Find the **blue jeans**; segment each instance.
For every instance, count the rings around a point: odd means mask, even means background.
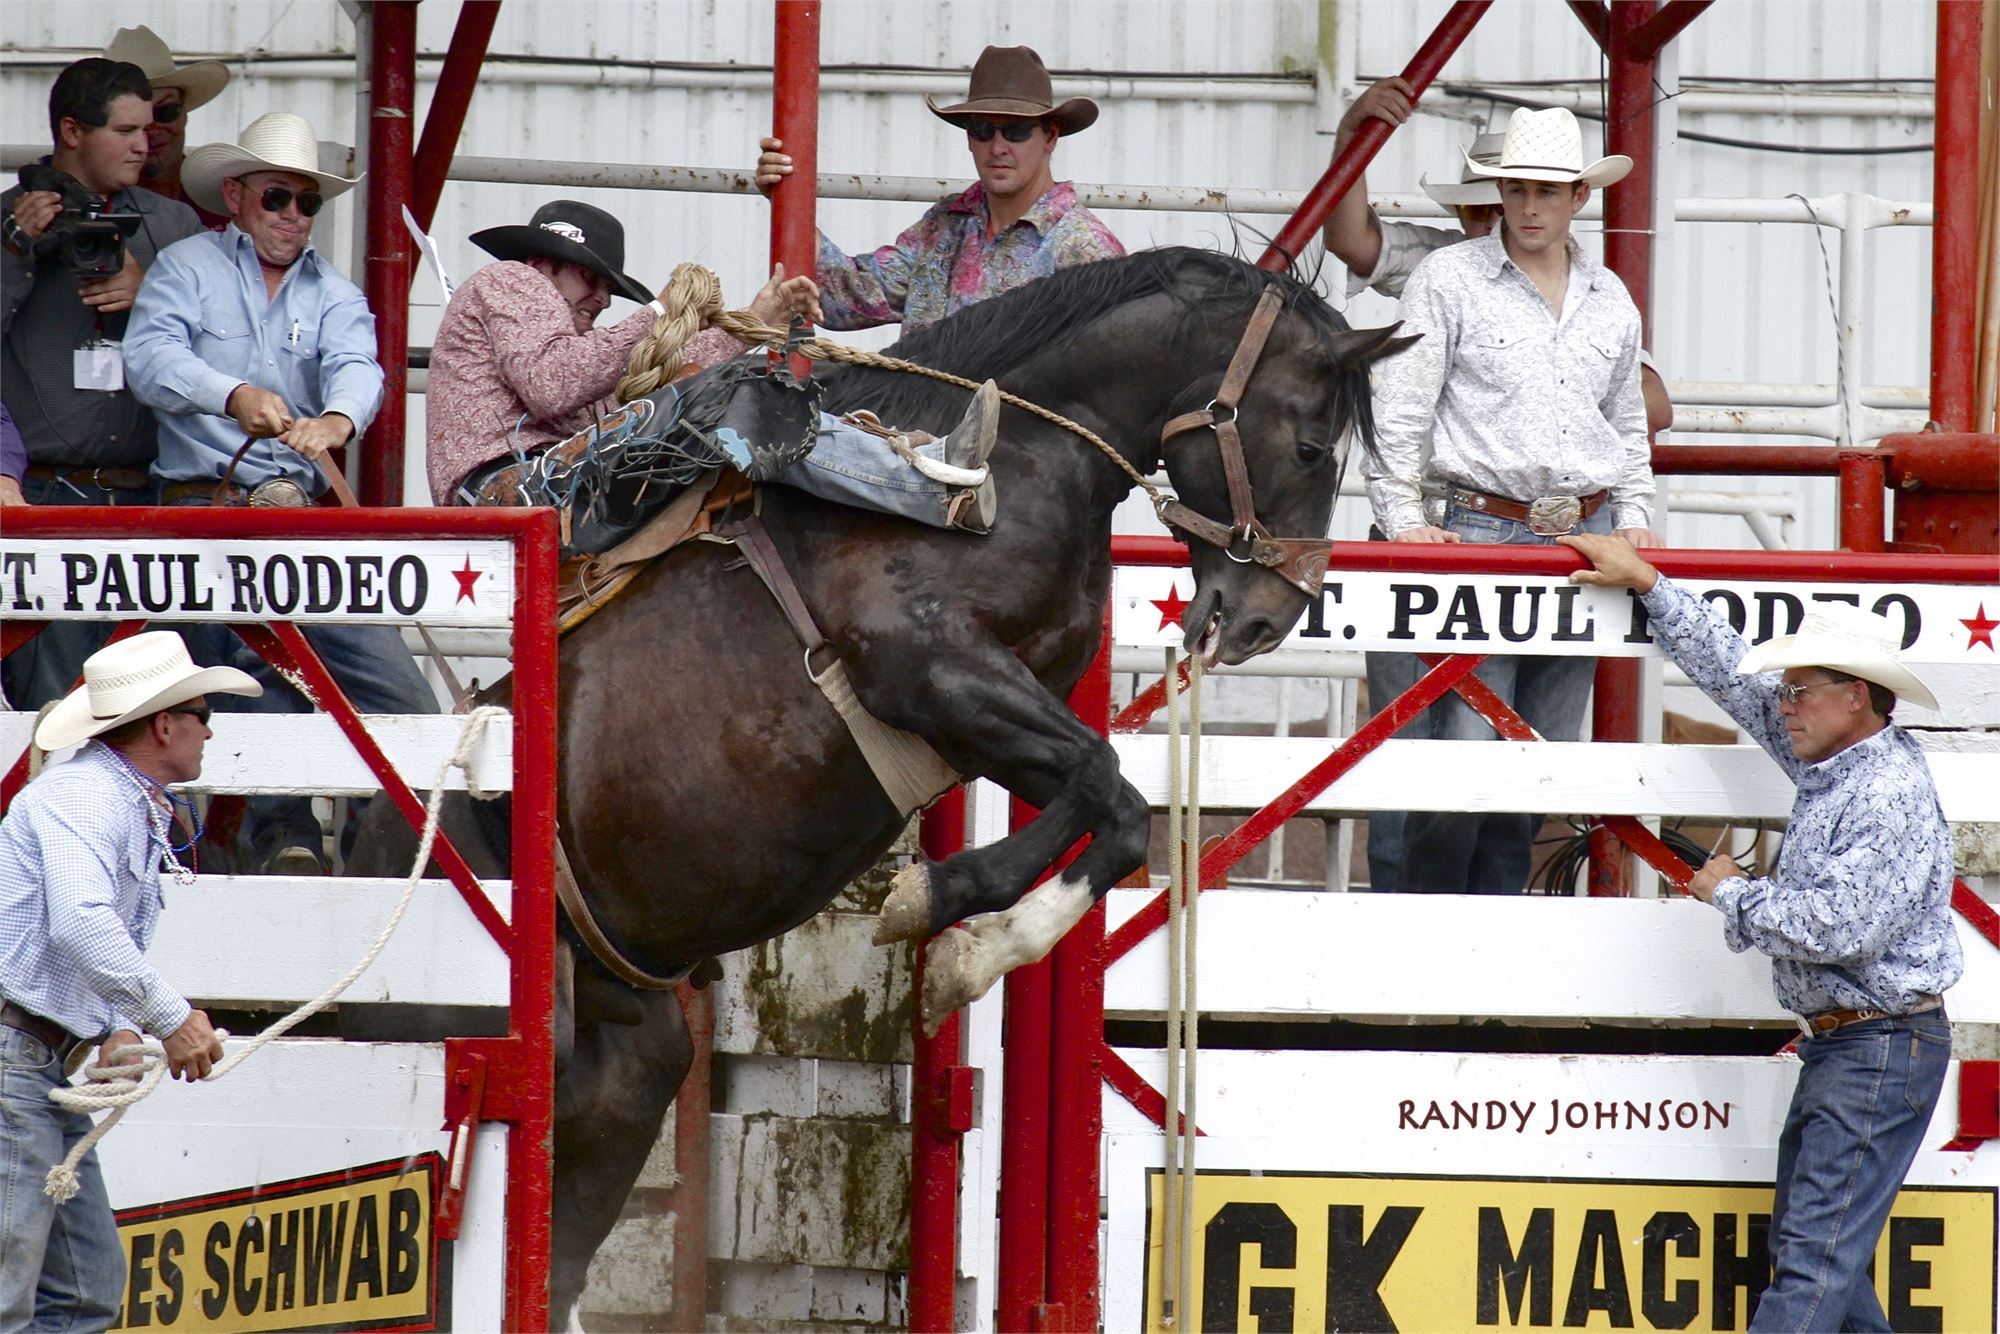
[[[909,518],[935,527],[945,527],[950,490],[943,484],[923,475],[880,437],[823,412],[815,445],[807,456],[778,475],[775,481],[818,497],[863,509]],[[943,443],[935,441],[915,448],[917,453],[942,462]]]
[[[1524,890],[1531,869],[1533,839],[1542,816],[1514,813],[1411,812],[1405,825],[1404,889],[1421,892],[1507,894]],[[1475,673],[1548,741],[1577,741],[1596,666],[1594,658],[1494,654]],[[1533,534],[1525,524],[1453,506],[1448,507],[1444,526],[1470,544],[1554,545],[1554,538]],[[1494,740],[1492,727],[1456,693],[1446,695],[1431,710],[1437,740]],[[1608,504],[1578,526],[1579,532],[1608,533],[1613,528]]]
[[[1951,1047],[1950,1024],[1941,1010],[1852,1024],[1798,1044],[1802,1067],[1780,1140],[1770,1232],[1773,1274],[1748,1327],[1758,1331],[1890,1330],[1868,1271],[1886,1220],[1928,1126],[1944,1080]]]
[[[114,627],[111,623],[87,621],[52,621],[34,638],[6,658],[0,676],[7,699],[14,708],[32,712],[67,693],[77,682],[85,659],[105,644]],[[29,476],[20,482],[25,500],[37,506],[153,505],[154,489],[114,490],[84,484]]]
[[[441,711],[436,695],[393,626],[324,624],[302,625],[303,633],[345,695],[361,714],[434,714]],[[268,714],[308,714],[314,707],[226,625],[185,625],[180,630],[195,661],[202,666],[232,666],[247,673],[265,688],[261,697],[213,694],[207,700],[217,711]],[[321,852],[323,838],[308,797],[255,796],[248,798],[238,849],[248,859],[242,870],[254,871],[278,851],[297,845]],[[191,497],[177,504],[207,505],[207,497]]]
[[[61,1206],[43,1192],[46,1175],[92,1127],[91,1119],[50,1102],[47,1092],[67,1081],[54,1053],[37,1038],[10,1027],[0,1025],[0,1331],[94,1331],[107,1329],[119,1314],[125,1275],[124,1254],[94,1149],[79,1166],[80,1193]]]

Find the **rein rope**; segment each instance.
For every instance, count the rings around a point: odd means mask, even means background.
[[[410,906],[438,833],[446,780],[453,767],[465,772],[467,790],[476,800],[493,796],[480,789],[470,760],[475,745],[488,723],[510,716],[505,708],[484,705],[466,714],[454,750],[442,763],[430,791],[425,820],[414,863],[396,907],[363,957],[323,992],[268,1027],[213,1067],[204,1081],[223,1078],[261,1048],[335,1002],[379,958]],[[128,1108],[153,1092],[167,1071],[164,1050],[154,1039],[138,1047],[138,1060],[108,1066],[95,1059],[84,1067],[85,1083],[51,1089],[49,1098],[67,1110],[86,1114],[108,1109],[113,1113],[93,1127],[47,1175],[44,1192],[61,1204],[73,1198],[79,1189],[78,1164],[121,1119]],[[218,1039],[229,1036],[226,1030],[217,1030]]]
[[[1199,785],[1203,659],[1199,652],[1189,659],[1186,686],[1181,686],[1175,648],[1165,649],[1168,720],[1168,885],[1167,1052],[1164,1125],[1168,1159],[1163,1180],[1162,1326],[1183,1329],[1191,1326],[1196,1162],[1196,1068],[1198,1051],[1197,936],[1201,811]],[[1180,695],[1185,691],[1190,705],[1184,765]]]
[[[980,382],[898,358],[816,337],[794,339],[788,330],[766,324],[746,312],[724,310],[720,281],[712,271],[698,264],[683,263],[675,269],[661,303],[667,311],[633,349],[627,374],[617,385],[617,396],[623,403],[642,397],[672,382],[682,369],[684,344],[705,325],[718,328],[747,344],[796,353],[813,360],[831,361],[919,375],[976,392]],[[1089,428],[1057,412],[1002,390],[1001,400],[1072,432],[1101,452],[1149,497],[1156,510],[1170,499],[1119,452]]]

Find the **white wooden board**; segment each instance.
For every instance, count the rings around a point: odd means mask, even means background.
[[[1595,742],[1427,741],[1390,740],[1377,747],[1304,808],[1313,813],[1383,810],[1516,811],[1559,814],[1717,816],[1743,821],[1787,818],[1794,799],[1794,787],[1770,757],[1756,746],[1706,746]],[[1205,810],[1252,810],[1267,804],[1327,757],[1336,743],[1320,738],[1204,736],[1201,743],[1200,794]],[[1927,757],[1948,821],[2000,821],[2000,753],[1932,752]],[[1157,807],[1168,800],[1165,736],[1128,734],[1112,737],[1122,775]]]
[[[1390,1016],[1490,1016],[1520,1019],[1790,1020],[1772,996],[1768,959],[1755,952],[1732,954],[1723,943],[1719,913],[1694,900],[1359,894],[1229,889],[1205,892],[1199,906],[1198,981],[1201,1010],[1221,1017],[1275,1019]],[[1107,969],[1105,1008],[1110,1017],[1141,1017],[1162,1013],[1166,996],[1166,934],[1157,931]],[[2000,951],[1958,918],[1966,975],[1945,997],[1954,1021],[2000,1023]],[[1114,930],[1154,895],[1146,890],[1113,890],[1108,903],[1108,926]]]

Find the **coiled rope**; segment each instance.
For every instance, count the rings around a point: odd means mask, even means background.
[[[321,994],[287,1014],[215,1065],[204,1079],[210,1081],[224,1077],[261,1048],[336,1001],[379,957],[409,908],[437,836],[446,781],[454,767],[465,772],[467,792],[477,800],[491,797],[479,787],[470,759],[477,740],[488,724],[510,714],[504,707],[482,706],[466,714],[454,749],[441,765],[430,792],[418,849],[400,900],[365,955]],[[109,1066],[94,1060],[84,1067],[85,1083],[52,1089],[48,1097],[66,1109],[87,1114],[109,1109],[112,1114],[98,1123],[46,1174],[45,1193],[61,1204],[73,1198],[79,1189],[78,1164],[121,1119],[128,1108],[153,1092],[167,1070],[164,1051],[156,1039],[140,1044],[137,1060]],[[217,1030],[218,1039],[229,1036],[225,1030]]]
[[[1187,685],[1182,687],[1175,649],[1165,649],[1168,720],[1168,844],[1169,848],[1166,1113],[1167,1164],[1163,1182],[1162,1328],[1191,1328],[1196,1138],[1196,1070],[1198,1050],[1197,939],[1201,808],[1199,786],[1203,657],[1198,653],[1189,659]],[[1184,764],[1180,697],[1184,688],[1190,699]]]
[[[831,361],[919,375],[974,391],[980,387],[977,381],[895,357],[814,337],[794,340],[787,330],[768,325],[744,311],[724,311],[720,282],[711,270],[697,264],[683,263],[675,269],[662,300],[666,313],[656,319],[653,330],[633,348],[626,375],[615,390],[621,403],[643,397],[672,382],[682,370],[684,346],[703,325],[718,328],[747,344],[796,353],[813,360]],[[1002,390],[999,397],[1005,402],[1074,433],[1104,454],[1158,507],[1163,498],[1159,488],[1104,439],[1071,418]]]

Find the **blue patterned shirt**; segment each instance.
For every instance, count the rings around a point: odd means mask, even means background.
[[[82,1037],[98,1037],[126,1027],[165,1038],[186,1022],[191,1008],[144,957],[163,907],[160,868],[167,846],[158,810],[107,746],[92,741],[73,759],[52,767],[21,791],[0,824],[0,991],[6,999]]]
[[[252,240],[232,224],[221,233],[204,232],[164,249],[148,273],[133,306],[124,345],[129,383],[139,399],[157,412],[159,447],[153,473],[165,482],[220,480],[245,434],[226,413],[227,400],[238,384],[249,383],[278,393],[296,417],[318,417],[337,411],[353,422],[357,438],[366,431],[382,401],[384,376],[376,359],[375,325],[363,293],[309,245],[286,273],[275,297],[269,297]],[[245,488],[286,477],[317,496],[326,486],[316,465],[276,440],[258,440],[239,462],[232,479]]]
[[[1954,863],[1952,840],[1922,751],[1902,728],[1892,725],[1822,761],[1810,764],[1792,753],[1771,675],[1740,676],[1735,669],[1748,647],[1720,615],[1693,594],[1663,576],[1644,598],[1655,642],[1773,758],[1798,787],[1774,876],[1723,880],[1713,893],[1730,950],[1755,948],[1772,957],[1774,994],[1783,1006],[1803,1016],[1839,1008],[1907,1012],[1929,995],[1941,994],[1962,976],[1963,960],[1952,917]]]

